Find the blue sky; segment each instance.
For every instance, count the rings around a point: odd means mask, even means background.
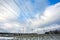
[[[56,30],[60,29],[60,17],[59,19],[60,15],[60,0],[8,0],[10,1],[6,0],[0,0],[0,32],[10,32],[15,33],[13,32],[20,33],[41,33],[39,34],[44,33],[48,31],[55,30],[58,29]]]
[[[60,0],[49,0],[50,4],[52,5],[57,3],[60,2]]]

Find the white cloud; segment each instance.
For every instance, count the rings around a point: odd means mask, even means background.
[[[23,32],[27,33],[31,33],[33,29],[33,33],[34,32],[40,33],[38,32],[45,33],[43,32],[50,30],[48,31],[55,29],[60,28],[59,26],[60,26],[60,25],[54,25],[45,26],[43,25],[48,25],[49,23],[53,23],[59,21],[60,21],[60,17],[59,19],[60,15],[60,3],[58,3],[54,5],[47,7],[43,13],[42,13],[38,12],[40,13],[36,12],[36,14],[32,15],[35,17],[33,18],[28,18],[30,17],[26,18],[26,15],[29,16],[31,12],[31,16],[33,12],[34,13],[35,13],[36,7],[34,9],[34,6],[39,6],[37,5],[32,6],[30,2],[28,0],[28,3],[24,3],[26,2],[22,3],[23,5],[20,4],[21,6],[18,7],[14,2],[15,1],[6,1],[8,0],[3,1],[1,0],[0,3],[0,27],[1,25],[0,29],[3,29],[9,32],[21,32],[25,33]],[[16,18],[18,18],[18,16],[20,16],[21,13],[22,13],[23,13],[23,15],[25,19],[24,20],[26,19],[26,21],[22,23],[17,20],[21,20]],[[46,5],[43,3],[46,7],[48,5]],[[19,11],[23,11],[22,12],[20,13]],[[20,2],[17,3],[18,5],[19,3]],[[47,4],[46,1],[45,3]],[[41,5],[38,7],[39,8]],[[21,0],[20,1],[22,2]],[[38,2],[38,4],[39,4],[39,3]],[[12,7],[12,5],[13,5],[13,6]],[[20,7],[20,8],[19,9],[19,7]],[[41,14],[43,15],[40,15]],[[7,20],[8,20],[8,21],[7,22]],[[12,20],[13,20],[13,21],[12,22]],[[42,27],[43,26],[45,27]],[[38,27],[39,27],[39,28],[38,29]],[[51,28],[50,29],[50,27],[51,27]]]
[[[35,19],[30,19],[27,21],[31,24],[29,26],[36,29],[33,31],[39,33],[39,32],[42,33],[45,33],[43,32],[49,31],[54,29],[55,30],[59,28],[60,28],[60,24],[58,25],[58,24],[60,21],[60,3],[57,3],[57,4],[47,7],[46,9],[40,17],[38,13],[35,17]],[[53,25],[53,24],[57,24],[57,25]],[[49,26],[46,26],[47,25]]]
[[[12,6],[10,6],[10,4],[8,4],[7,2],[5,2],[6,0],[5,1],[2,0],[0,1],[0,21],[4,21],[9,19],[17,18],[17,16],[19,16],[18,10],[19,10],[18,7],[16,7],[16,5],[15,4],[13,5],[13,3],[11,4],[12,5],[14,6],[14,7],[16,10],[13,10]],[[9,2],[9,1],[8,2]],[[15,7],[16,7],[16,8]],[[17,8],[17,9],[16,8]]]
[[[14,30],[16,31],[17,30],[17,31],[20,25],[20,23],[15,21],[17,21],[17,19],[20,14],[20,13],[18,13],[19,12],[19,9],[17,6],[14,2],[13,0],[12,1],[11,0],[10,1],[7,1],[7,0],[0,0],[0,29],[2,29],[4,31],[5,30],[6,32],[11,32],[14,31]],[[17,29],[15,30],[15,29]],[[13,20],[13,21],[12,20]],[[13,29],[14,28],[14,29]],[[1,31],[0,32],[1,32]]]
[[[2,26],[0,28],[1,28],[7,31],[8,32],[18,32],[16,33],[20,32],[23,32],[23,27],[25,29],[24,25],[25,27],[25,25],[20,24],[22,23],[16,22],[6,22],[2,23]]]
[[[41,26],[46,24],[53,23],[59,21],[60,21],[60,3],[57,3],[57,4],[47,7],[46,9],[40,17],[39,14],[35,16],[36,19],[32,20],[34,19],[29,19],[29,23],[30,22],[32,26]]]
[[[44,17],[46,21],[51,22],[53,22],[54,20],[54,22],[58,20],[60,20],[59,16],[60,18],[60,3],[58,3],[56,4],[51,6],[47,8],[46,9],[43,15],[43,17]]]

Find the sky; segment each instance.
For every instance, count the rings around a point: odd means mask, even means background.
[[[58,30],[60,29],[60,0],[0,0],[0,32],[4,32],[15,33],[35,33],[42,34],[49,31]]]

